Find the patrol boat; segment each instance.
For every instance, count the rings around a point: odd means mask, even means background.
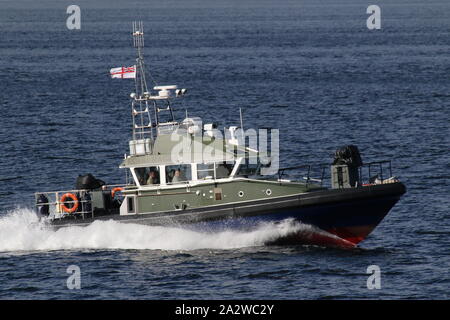
[[[214,123],[204,123],[197,117],[187,117],[181,121],[176,121],[171,102],[186,95],[186,89],[181,89],[174,85],[147,87],[143,56],[144,38],[142,22],[134,22],[132,35],[137,54],[136,65],[129,68],[113,69],[112,77],[135,78],[135,92],[131,93],[132,138],[129,142],[129,152],[119,166],[130,173],[124,185],[108,185],[90,174],[78,177],[74,190],[35,193],[37,212],[56,228],[71,226],[85,226],[97,220],[113,220],[123,223],[132,223],[163,226],[174,226],[209,232],[220,230],[251,230],[265,223],[294,223],[308,226],[269,242],[273,244],[292,243],[347,247],[354,247],[369,235],[406,191],[405,185],[392,175],[391,162],[387,160],[363,164],[357,146],[347,146],[337,149],[333,163],[278,168],[274,150],[259,150],[253,146],[246,146],[241,113],[240,127],[232,126],[220,131]]]

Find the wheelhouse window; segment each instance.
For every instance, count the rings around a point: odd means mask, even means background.
[[[135,168],[135,173],[140,185],[156,185],[160,184],[160,178],[159,167],[154,166],[156,167],[149,167]]]
[[[246,177],[256,176],[260,175],[260,173],[261,165],[259,161],[255,164],[256,163],[250,163],[247,158],[247,160],[240,165],[238,170],[236,174],[237,176]]]
[[[219,162],[221,163],[216,163],[198,164],[197,167],[197,177],[199,180],[214,179],[228,178],[232,171],[232,165],[225,162]]]
[[[202,164],[197,164],[197,179],[200,180],[213,179],[214,177],[214,164],[212,163],[208,164],[200,163]]]
[[[182,165],[176,165],[166,166],[166,182],[169,184],[174,184],[181,183],[192,180],[191,177],[191,165],[189,164],[184,164]]]
[[[232,165],[225,162],[221,162],[223,163],[215,163],[216,168],[215,177],[216,179],[227,178],[231,174],[233,167]]]

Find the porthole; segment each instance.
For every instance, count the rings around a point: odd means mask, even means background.
[[[239,191],[238,194],[239,197],[243,197],[244,196],[244,192],[243,191]]]
[[[271,189],[267,189],[265,192],[267,196],[270,196],[272,194],[272,190]]]

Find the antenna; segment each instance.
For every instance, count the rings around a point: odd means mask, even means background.
[[[241,127],[242,137],[244,145],[245,147],[245,139],[244,132],[243,119],[242,108],[239,108],[240,114],[240,121]]]
[[[134,47],[137,48],[143,48],[144,46],[144,40],[143,25],[142,21],[136,22],[138,21],[134,21],[133,24],[133,33]]]

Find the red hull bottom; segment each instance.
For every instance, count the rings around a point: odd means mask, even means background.
[[[343,239],[356,245],[357,244],[362,241],[374,230],[376,226],[357,226],[353,227],[344,227],[337,229],[336,228],[328,230],[326,231],[337,236],[338,237]]]
[[[311,228],[311,230],[303,231],[298,231],[267,243],[269,245],[314,245],[328,247],[332,247],[348,249],[356,247],[358,243],[362,241],[374,230],[376,226],[358,226],[354,227],[336,228],[326,231],[316,228]]]
[[[267,245],[313,245],[327,247],[332,247],[348,249],[355,248],[358,242],[362,241],[365,237],[356,237],[353,235],[348,238],[344,238],[335,233],[329,232],[316,228],[311,228],[311,230],[304,230],[298,231],[282,237],[276,239],[267,243]]]

